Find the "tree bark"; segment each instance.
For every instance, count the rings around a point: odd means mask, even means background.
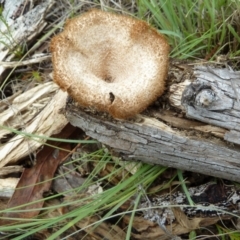
[[[124,159],[142,161],[147,163],[161,165],[195,172],[240,182],[240,149],[238,144],[240,144],[240,108],[238,99],[240,95],[239,85],[240,83],[240,73],[227,68],[217,68],[210,66],[202,66],[192,67],[188,65],[176,64],[171,66],[168,77],[168,86],[165,95],[158,100],[161,106],[160,108],[155,105],[148,108],[143,114],[137,115],[135,119],[121,121],[110,118],[109,116],[81,108],[72,102],[68,102],[65,113],[71,124],[84,130],[86,134],[111,148],[113,152]]]

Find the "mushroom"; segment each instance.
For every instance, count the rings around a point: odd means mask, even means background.
[[[66,24],[64,31],[54,37],[51,41],[51,48],[54,73],[54,81],[76,101],[83,107],[91,107],[98,111],[110,113],[114,118],[121,119],[127,119],[141,112],[152,103],[163,93],[168,67],[168,61],[169,45],[163,36],[155,29],[145,22],[131,17],[102,11],[94,9],[70,20]]]

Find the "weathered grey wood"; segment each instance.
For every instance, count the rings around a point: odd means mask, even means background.
[[[178,91],[174,91],[170,97],[177,101],[172,101],[174,106],[180,109],[184,109],[186,113],[186,117],[198,120],[206,123],[224,128],[229,130],[224,134],[224,139],[230,142],[240,144],[240,100],[239,102],[240,94],[240,71],[235,72],[229,68],[217,68],[205,66],[199,66],[194,69],[192,81],[191,83],[187,80],[188,85],[186,87],[182,87],[184,83],[176,84],[175,88],[178,88]],[[177,99],[182,99],[182,105]]]
[[[47,0],[42,2],[38,4],[33,8],[32,1],[18,0],[6,0],[4,3],[4,8],[2,14],[2,18],[0,21],[0,30],[1,34],[0,51],[0,61],[9,61],[14,58],[16,52],[16,48],[21,46],[21,44],[26,43],[31,40],[39,34],[47,24],[45,20],[46,13],[50,10],[55,0]],[[0,62],[0,80],[2,74],[6,68]],[[24,12],[26,5],[28,10],[29,11]]]
[[[238,147],[232,148],[219,139],[216,143],[208,141],[207,139],[194,139],[171,129],[170,127],[155,118],[146,117],[142,115],[138,115],[135,121],[119,121],[105,118],[100,115],[95,115],[89,112],[86,112],[76,107],[71,103],[66,106],[66,115],[71,124],[84,130],[88,135],[111,148],[115,152],[124,159],[139,160],[148,163],[162,165],[205,174],[217,177],[223,178],[240,182],[240,153]]]

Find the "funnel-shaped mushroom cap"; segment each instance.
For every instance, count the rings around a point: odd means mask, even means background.
[[[92,107],[97,110],[110,113],[114,118],[125,119],[131,117],[142,111],[162,94],[164,89],[164,84],[168,66],[168,57],[169,47],[164,37],[146,23],[126,16],[114,14],[97,10],[92,10],[68,21],[63,32],[53,38],[51,42],[51,47],[54,70],[54,80],[60,87],[68,92],[81,106],[88,107]]]

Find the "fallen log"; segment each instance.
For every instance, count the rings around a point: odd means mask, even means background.
[[[90,109],[81,109],[76,103],[69,101],[66,106],[65,115],[71,124],[80,128],[86,132],[86,134],[107,146],[116,154],[123,159],[134,160],[186,170],[240,182],[240,149],[238,144],[240,144],[240,109],[238,98],[240,91],[237,87],[240,83],[240,72],[233,72],[231,69],[200,66],[191,67],[190,65],[172,65],[168,77],[169,85],[164,96],[159,101],[165,102],[165,108],[161,107],[151,106],[143,113],[137,116],[133,119],[121,121],[113,119],[105,114],[98,113]]]

